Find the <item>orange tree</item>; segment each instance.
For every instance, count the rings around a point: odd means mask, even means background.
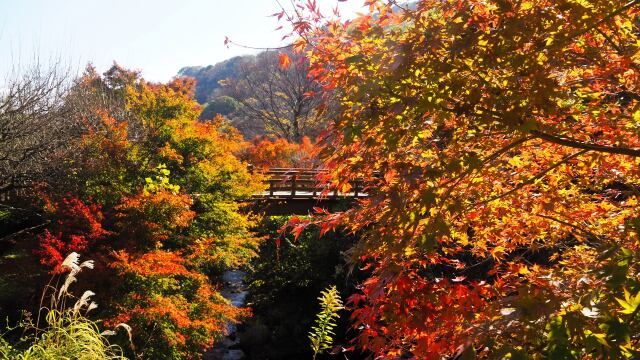
[[[351,178],[364,177],[370,185],[368,198],[351,210],[317,219],[327,227],[342,225],[365,234],[350,255],[373,273],[362,285],[361,292],[350,298],[359,345],[382,357],[440,358],[449,355],[542,359],[629,358],[639,357],[640,306],[638,215],[640,136],[640,1],[422,0],[408,5],[368,0],[369,13],[350,21],[323,17],[313,1],[300,2],[297,14],[284,13],[299,36],[293,47],[306,52],[311,62],[310,73],[328,90],[340,92],[340,111],[325,139],[325,161],[335,186],[347,192]],[[297,232],[309,222],[295,221],[291,224]]]
[[[241,158],[257,169],[267,169],[271,167],[315,168],[317,166],[316,161],[316,149],[311,140],[307,137],[302,137],[301,143],[289,143],[286,139],[282,138],[271,139],[265,136],[260,136],[253,139],[249,145],[245,147],[241,154]]]
[[[53,221],[49,229],[40,237],[37,252],[43,265],[52,265],[69,251],[77,251],[96,260],[96,267],[103,272],[94,278],[96,292],[104,294],[103,314],[109,324],[127,323],[133,327],[133,350],[137,356],[156,359],[182,359],[199,358],[201,352],[224,333],[229,321],[235,321],[247,312],[230,305],[211,284],[208,276],[230,267],[241,266],[254,256],[259,239],[251,234],[252,218],[240,212],[241,202],[261,187],[257,177],[249,174],[246,165],[235,156],[244,144],[240,135],[220,118],[205,122],[198,121],[201,109],[193,98],[193,82],[178,79],[166,84],[153,84],[145,81],[136,73],[115,66],[101,77],[90,68],[77,82],[70,95],[84,99],[79,112],[85,127],[84,135],[76,141],[77,154],[63,160],[69,170],[63,180],[43,186],[45,208]],[[99,291],[107,286],[112,291]]]

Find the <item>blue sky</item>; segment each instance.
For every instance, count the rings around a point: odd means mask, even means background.
[[[226,48],[223,44],[226,35],[238,43],[259,47],[271,47],[279,45],[283,32],[274,30],[279,26],[275,18],[268,16],[278,11],[279,7],[275,0],[0,0],[0,79],[4,78],[18,66],[23,68],[33,64],[36,57],[45,65],[58,60],[75,71],[83,68],[87,62],[91,62],[103,72],[114,60],[126,67],[141,70],[146,79],[154,81],[167,81],[183,66],[212,64],[237,55],[251,53],[253,51],[236,47]],[[352,15],[361,9],[363,0],[351,0],[339,3],[335,0],[316,0],[326,10],[338,4],[343,14]]]

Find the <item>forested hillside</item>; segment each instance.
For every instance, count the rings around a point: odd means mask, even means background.
[[[235,57],[213,65],[203,66],[190,66],[184,67],[178,71],[178,76],[185,76],[192,77],[197,81],[196,88],[195,99],[201,104],[205,104],[214,98],[220,96],[221,85],[220,81],[230,78],[237,78],[240,71],[238,64],[248,61],[255,56],[249,55],[242,57]]]
[[[187,67],[180,70],[179,75],[191,77],[196,80],[196,98],[204,107],[201,118],[211,118],[218,114],[225,116],[248,140],[260,135],[269,135],[299,143],[305,136],[313,138],[317,137],[324,126],[327,115],[327,106],[321,106],[320,88],[313,78],[308,77],[308,60],[304,57],[290,52],[266,51],[254,56],[237,57],[208,67]],[[280,66],[281,58],[285,54],[292,65],[285,68]]]

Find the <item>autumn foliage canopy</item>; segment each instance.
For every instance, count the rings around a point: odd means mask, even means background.
[[[318,166],[316,158],[317,150],[311,139],[305,136],[299,144],[290,142],[283,138],[272,139],[265,136],[260,136],[252,140],[241,153],[241,158],[257,169],[282,168],[300,168],[311,169]]]
[[[351,179],[365,177],[370,196],[352,210],[315,218],[324,227],[344,226],[364,237],[350,253],[352,262],[372,273],[350,301],[358,345],[383,358],[440,359],[444,356],[551,359],[639,358],[640,354],[638,315],[640,311],[639,253],[640,137],[640,5],[638,1],[423,0],[407,5],[368,0],[370,12],[351,21],[322,15],[313,0],[298,4],[307,11],[288,17],[299,37],[293,47],[306,52],[311,62],[311,73],[327,90],[340,93],[339,112],[325,138],[324,163],[331,171],[334,183],[345,192]],[[305,221],[293,221],[294,230],[309,224]]]

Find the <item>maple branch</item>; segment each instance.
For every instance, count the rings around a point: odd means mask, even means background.
[[[533,136],[527,136],[518,139],[504,146],[482,160],[480,165],[478,168],[474,168],[470,167],[456,177],[451,179],[441,186],[446,186],[453,182],[455,182],[447,191],[444,196],[445,200],[451,192],[457,185],[459,182],[472,173],[476,170],[478,170],[488,163],[496,159],[505,153],[530,140],[537,138]]]
[[[587,143],[567,137],[562,137],[545,133],[537,130],[533,130],[529,132],[538,138],[560,145],[580,149],[600,152],[613,154],[626,155],[634,157],[640,157],[640,149],[636,149],[624,147],[609,146]]]
[[[532,214],[535,216],[556,222],[561,224],[572,228],[584,234],[585,235],[590,236],[600,241],[604,241],[598,235],[591,232],[576,225],[572,224],[568,222],[548,215],[542,214],[536,213],[538,214]]]
[[[32,212],[34,211],[25,208],[17,207],[9,205],[4,204],[0,204],[0,208],[2,208],[6,209],[10,211],[17,211],[30,212],[34,215],[39,217],[43,217],[43,215],[37,212]]]
[[[620,56],[626,56],[624,50],[609,36],[603,31],[601,29],[597,28],[596,30],[605,40]],[[631,60],[630,64],[632,67],[638,71],[640,71],[640,66],[637,66],[639,65],[632,61]]]
[[[389,3],[394,6],[395,6],[404,11],[407,12],[409,11],[409,8],[404,7],[399,4],[398,3],[396,0],[390,0]]]
[[[486,158],[482,161],[482,165],[484,165],[496,159],[503,154],[516,147],[535,138],[536,137],[529,136],[521,138],[520,138],[513,142],[503,147],[492,154]]]
[[[480,169],[487,164],[501,156],[503,154],[535,138],[536,137],[530,136],[520,138],[504,146],[493,153],[484,159],[482,161],[478,168],[469,168],[456,177],[451,179],[441,186],[447,186],[453,182],[452,186],[449,186],[443,195],[443,200],[441,201],[440,210],[444,205],[445,201],[450,197],[453,191],[464,178],[469,175]]]
[[[635,5],[640,4],[640,0],[632,0],[623,6],[610,13],[606,16],[595,23],[569,36],[569,39],[572,39],[576,37],[584,34],[596,28],[605,22],[625,11]]]
[[[523,182],[517,186],[506,192],[495,196],[483,201],[474,203],[471,205],[475,207],[479,205],[483,205],[493,201],[498,200],[505,197],[510,195],[523,188],[524,186],[529,185],[542,178],[551,171],[556,168],[565,163],[569,160],[581,155],[589,151],[589,149],[585,149],[576,153],[566,156],[562,159],[546,169],[537,174],[531,178]]]

